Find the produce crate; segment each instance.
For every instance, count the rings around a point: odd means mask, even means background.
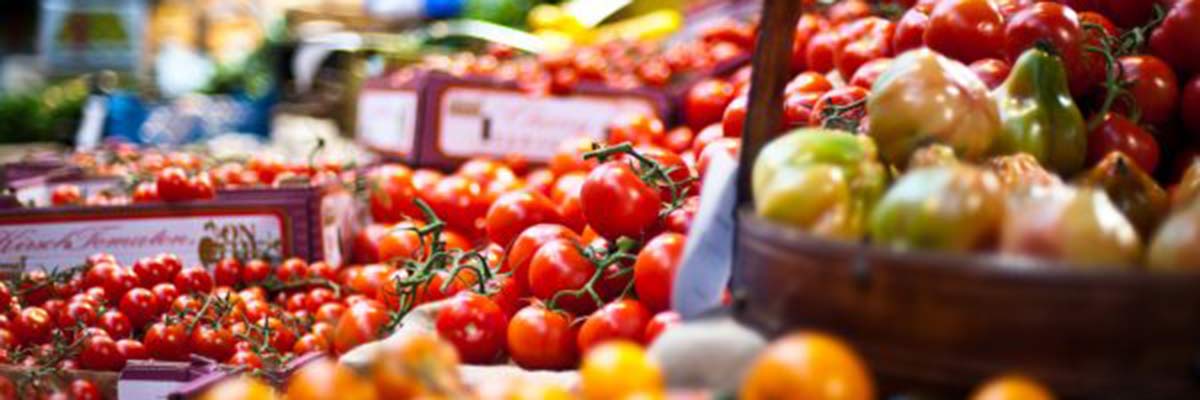
[[[59,379],[64,385],[69,383],[75,379],[87,379],[96,385],[104,399],[115,400],[120,398],[117,394],[117,389],[118,373],[114,372],[100,371],[74,370],[55,370],[51,379]],[[9,364],[0,364],[0,375],[4,376],[16,384],[29,377],[32,370],[26,367]]]
[[[23,269],[44,267],[50,269],[75,265],[89,255],[98,252],[113,253],[122,263],[131,263],[138,258],[168,252],[178,254],[187,265],[201,264],[210,265],[227,256],[251,257],[264,255],[274,258],[300,257],[309,260],[324,260],[334,265],[342,264],[351,237],[350,224],[354,215],[354,203],[350,193],[339,187],[303,187],[235,189],[219,191],[216,199],[173,203],[162,202],[113,206],[70,206],[0,209],[0,274],[14,274]],[[18,188],[32,198],[35,193],[49,192],[51,183]]]

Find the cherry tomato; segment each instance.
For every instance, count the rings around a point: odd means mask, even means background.
[[[69,386],[69,397],[73,400],[102,400],[103,398],[100,393],[99,388],[91,381],[84,379],[74,379]]]
[[[591,137],[581,136],[568,139],[560,142],[554,154],[549,161],[549,167],[556,176],[561,176],[573,172],[586,172],[592,169],[597,163],[594,159],[584,160],[583,154],[592,150],[594,141]]]
[[[578,354],[576,348],[576,335],[571,326],[570,316],[564,313],[552,311],[540,305],[534,304],[523,308],[514,315],[508,326],[506,336],[508,353],[516,364],[527,369],[567,369],[575,367],[578,360]]]
[[[162,307],[166,307],[174,302],[179,295],[178,291],[174,285],[170,283],[161,283],[154,286],[151,290],[155,296],[156,302],[160,308]]]
[[[207,172],[202,171],[188,179],[188,186],[190,193],[190,198],[195,199],[210,199],[215,197],[215,189],[210,176]]]
[[[289,282],[294,280],[305,279],[308,275],[308,266],[307,262],[299,258],[294,257],[283,261],[276,269],[276,278],[283,282]]]
[[[915,8],[907,10],[897,23],[895,32],[893,36],[892,46],[895,54],[900,54],[906,51],[922,47],[924,44],[924,36],[929,24],[929,17],[928,12]]]
[[[736,94],[736,89],[731,83],[718,79],[709,79],[699,82],[690,89],[685,96],[683,107],[683,115],[687,126],[697,130],[721,120],[724,111]]]
[[[71,328],[76,326],[76,324],[81,324],[86,327],[95,325],[99,318],[96,308],[93,302],[83,301],[71,301],[58,316],[57,325],[62,328]]]
[[[642,113],[626,113],[618,115],[614,121],[608,125],[608,142],[615,144],[629,142],[635,145],[650,144],[661,144],[665,135],[664,123],[655,116]]]
[[[401,221],[406,217],[423,217],[413,201],[416,197],[416,190],[413,186],[413,171],[407,167],[396,164],[389,164],[380,167],[369,174],[368,179],[369,184],[368,191],[370,211],[374,221],[378,223],[393,223]]]
[[[156,176],[157,193],[162,200],[167,201],[178,201],[189,200],[193,194],[186,172],[182,168],[174,167],[168,167],[158,172]]]
[[[115,341],[106,335],[95,335],[85,339],[79,354],[79,363],[80,367],[90,370],[117,371],[124,367],[126,360],[122,358],[119,352]]]
[[[126,360],[137,360],[148,359],[148,354],[146,349],[142,342],[132,339],[121,339],[116,341],[117,350],[121,357]]]
[[[155,257],[145,257],[139,259],[132,264],[131,269],[138,278],[139,282],[142,287],[152,287],[160,283],[169,282],[172,277],[168,276],[169,271],[167,266],[163,264],[159,258]]]
[[[378,338],[384,325],[388,320],[388,316],[382,305],[375,301],[368,300],[352,304],[341,317],[335,329],[333,348],[337,354],[342,354],[362,344]]]
[[[182,293],[195,293],[193,292],[205,293],[212,292],[213,284],[212,276],[201,266],[195,266],[183,269],[174,279],[174,284]]]
[[[638,342],[643,338],[647,324],[651,317],[650,311],[637,300],[622,299],[607,304],[594,312],[585,320],[577,336],[577,344],[581,354],[586,354],[597,345],[614,340],[626,340]]]
[[[156,256],[158,262],[162,264],[166,271],[165,275],[167,278],[167,282],[173,280],[176,275],[181,272],[183,267],[182,262],[177,256],[173,254],[164,253]]]
[[[949,57],[965,63],[969,63],[985,58],[996,58],[1002,56],[1005,42],[1005,30],[1003,17],[994,3],[989,0],[947,0],[937,3],[929,17],[929,24],[924,34],[925,44],[930,48]]]
[[[128,316],[133,326],[140,327],[153,320],[158,316],[160,308],[158,304],[156,295],[149,290],[142,288],[134,288],[124,294],[119,303],[119,309],[124,315]]]
[[[826,92],[797,92],[791,94],[785,95],[784,104],[784,116],[785,124],[789,127],[793,127],[808,126],[811,119],[813,118],[812,109],[820,98]]]
[[[474,364],[486,364],[495,362],[503,352],[508,319],[503,310],[491,299],[473,292],[461,292],[453,297],[446,305],[437,312],[435,326],[438,334],[454,345],[463,361]]]
[[[642,337],[641,342],[647,345],[651,345],[662,333],[682,323],[682,318],[676,311],[663,311],[654,315],[647,324],[645,331]]]
[[[358,264],[363,264],[379,262],[379,243],[381,239],[389,230],[389,225],[375,223],[371,223],[355,232],[351,248],[351,262]]]
[[[462,176],[453,175],[439,181],[430,192],[421,192],[435,213],[453,229],[467,234],[472,237],[476,236],[480,229],[489,205],[483,197],[483,188],[479,182]]]
[[[747,96],[738,96],[726,108],[721,121],[724,136],[729,137],[740,137],[742,133],[747,112]]]
[[[13,304],[12,299],[13,299],[12,292],[9,286],[6,282],[0,282],[0,310],[5,310],[9,308]]]
[[[1118,61],[1124,73],[1125,80],[1131,84],[1128,90],[1141,114],[1141,120],[1147,124],[1160,125],[1168,122],[1175,114],[1179,96],[1179,84],[1175,74],[1167,64],[1157,57],[1147,55],[1123,56]],[[1119,101],[1115,103],[1115,109],[1123,114],[1129,115],[1127,103]]]
[[[503,195],[494,202],[489,209],[486,216],[486,228],[489,240],[502,246],[506,246],[527,228],[538,224],[549,223],[559,223],[561,218],[555,205],[550,199],[538,192],[524,191],[515,191]]]
[[[115,339],[120,339],[129,337],[132,331],[132,325],[129,319],[120,311],[111,309],[101,314],[97,326],[107,332],[109,336]]]
[[[829,25],[828,21],[818,14],[807,13],[802,15],[798,21],[794,32],[792,54],[790,66],[793,74],[803,72],[807,67],[807,55],[806,50],[809,42],[813,37],[819,33],[829,29]]]
[[[1119,114],[1110,112],[1095,118],[1101,118],[1099,124],[1089,132],[1087,160],[1089,164],[1094,164],[1113,151],[1121,151],[1137,162],[1138,166],[1148,173],[1155,170],[1159,157],[1159,147],[1154,137],[1131,121]]]
[[[50,338],[51,331],[54,327],[55,322],[51,314],[46,310],[42,308],[34,306],[21,309],[13,321],[13,332],[19,340],[24,343],[33,344],[39,344],[47,342]]]
[[[987,85],[989,89],[994,89],[1002,84],[1007,78],[1011,70],[1011,66],[1003,60],[991,58],[977,60],[968,67]]]
[[[609,161],[601,165],[588,174],[580,190],[582,210],[589,225],[601,235],[611,240],[624,236],[639,239],[646,229],[656,222],[662,198],[659,193],[644,182],[627,163]]]
[[[240,261],[234,258],[227,258],[217,262],[213,269],[213,278],[215,286],[234,286],[241,282],[241,265]]]
[[[73,184],[61,184],[55,186],[51,194],[51,204],[55,206],[74,205],[82,204],[82,193],[79,187]]]
[[[242,366],[253,369],[258,369],[263,367],[261,357],[252,351],[246,350],[238,350],[230,357],[226,363],[232,366]],[[297,354],[304,354],[308,352],[297,352]]]
[[[1150,39],[1150,52],[1169,63],[1183,76],[1188,76],[1200,70],[1200,55],[1197,51],[1200,47],[1200,0],[1176,0],[1170,9],[1162,23],[1152,33]],[[1115,0],[1110,0],[1114,3],[1136,3],[1143,6],[1152,6],[1152,1],[1134,2],[1119,2]]]
[[[619,399],[632,397],[637,398],[638,393],[661,393],[664,389],[663,374],[658,364],[648,356],[642,348],[628,341],[618,340],[599,345],[585,356],[580,369],[580,390],[585,400]],[[805,398],[821,398],[819,397],[801,397]]]
[[[849,84],[869,90],[880,75],[890,67],[892,59],[884,57],[872,60],[862,65],[851,77]]]
[[[149,356],[154,359],[178,361],[187,361],[190,350],[188,346],[189,339],[184,326],[177,324],[168,324],[164,322],[158,322],[153,324],[147,329],[143,339],[143,343]]]
[[[814,106],[810,117],[809,124],[813,126],[822,126],[823,122],[827,121],[834,116],[825,114],[832,112],[831,108],[835,106],[840,107],[845,107],[863,100],[870,94],[867,90],[856,86],[845,86],[827,92],[819,98]],[[841,118],[847,120],[862,120],[866,115],[866,107],[859,107],[853,111],[842,113]]]
[[[202,323],[195,326],[190,339],[190,349],[196,353],[214,360],[226,360],[233,356],[235,349],[234,347],[235,339],[233,335],[229,330]]]
[[[835,65],[834,59],[836,50],[842,43],[842,39],[836,30],[828,30],[820,32],[811,38],[805,50],[806,58],[806,63],[809,70],[817,73],[824,74],[834,69]]]
[[[264,260],[255,259],[247,262],[246,263],[241,272],[241,281],[250,284],[259,282],[267,278],[270,274],[270,265]]]
[[[104,278],[102,285],[108,302],[115,303],[128,291],[141,285],[136,274],[131,270],[124,268],[116,268],[111,271],[108,276]]]
[[[582,185],[586,178],[586,174],[579,172],[573,172],[562,176],[557,179],[553,188],[551,198],[553,202],[559,205],[558,210],[564,225],[577,232],[582,232],[586,224],[586,218],[583,213],[581,202],[581,191]]]
[[[850,31],[842,35],[848,41],[843,46],[835,48],[834,61],[836,67],[842,77],[852,77],[860,67],[870,61],[891,56],[892,52],[891,47],[896,25],[890,21],[876,17],[870,17],[842,26]]]
[[[550,301],[558,292],[581,289],[595,274],[596,266],[580,252],[579,243],[565,239],[554,239],[543,244],[534,254],[530,261],[528,274],[530,291],[534,296],[544,301]],[[587,314],[596,309],[598,305],[587,295],[573,296],[569,295],[558,296],[557,306],[577,314]]]
[[[650,240],[638,254],[634,267],[634,275],[635,289],[639,299],[653,312],[657,312],[669,309],[674,278],[686,243],[686,236],[676,233],[663,233]]]

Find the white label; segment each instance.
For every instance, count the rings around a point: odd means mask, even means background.
[[[489,156],[500,157],[515,153],[522,154],[531,161],[542,162],[549,160],[563,139],[584,135],[600,140],[606,137],[606,128],[617,115],[634,112],[654,114],[655,110],[651,101],[641,97],[612,97],[581,95],[546,97],[536,97],[520,92],[478,88],[455,87],[447,89],[441,97],[438,112],[439,124],[438,145],[443,155],[458,158],[477,156]]]
[[[383,90],[365,88],[359,97],[357,123],[358,138],[366,145],[389,152],[404,154],[410,154],[414,147],[418,106],[417,92],[411,91]]]
[[[25,258],[25,265],[30,268],[44,267],[50,269],[82,264],[88,256],[98,252],[112,253],[123,264],[131,263],[139,258],[166,252],[178,255],[185,265],[210,264],[228,256],[246,257],[267,252],[279,252],[278,246],[282,243],[284,224],[281,216],[267,212],[248,214],[222,214],[177,216],[101,215],[69,216],[70,220],[46,221],[47,216],[19,216],[0,220],[0,264],[15,265]]]
[[[38,207],[45,207],[51,205],[51,197],[53,189],[62,184],[52,183],[34,185],[17,189],[15,195],[18,201],[23,204]],[[79,187],[83,198],[85,199],[91,194],[109,190],[117,190],[121,188],[122,182],[116,179],[95,179],[62,183],[65,184],[73,184]]]
[[[139,399],[152,400],[167,399],[170,393],[180,386],[181,382],[171,381],[141,380],[125,380],[123,379],[118,381],[117,394],[119,399]]]
[[[352,235],[350,223],[354,217],[355,210],[353,198],[347,191],[323,196],[320,203],[321,213],[323,257],[325,262],[335,267],[340,267],[344,260],[342,251],[349,248]]]

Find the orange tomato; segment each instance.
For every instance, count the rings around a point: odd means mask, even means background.
[[[1021,375],[1009,374],[994,378],[986,382],[971,395],[971,400],[1050,400],[1055,398],[1049,390],[1033,379]]]
[[[376,399],[376,393],[370,382],[363,378],[347,367],[327,358],[323,358],[309,363],[296,372],[289,380],[286,389],[288,400],[322,400],[349,399],[372,400]]]
[[[832,336],[813,332],[799,332],[780,339],[768,346],[752,365],[743,383],[739,398],[745,400],[772,399],[874,399],[874,387],[870,374],[861,359],[847,344]]]
[[[581,383],[581,391],[585,400],[623,399],[630,396],[664,392],[663,376],[659,365],[649,357],[641,347],[631,342],[623,341],[612,341],[597,346],[585,356],[580,369]]]

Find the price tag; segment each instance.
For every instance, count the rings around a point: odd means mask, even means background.
[[[606,128],[617,115],[635,112],[655,114],[656,110],[652,101],[640,96],[608,96],[584,94],[548,97],[535,97],[521,92],[501,89],[470,87],[450,87],[443,92],[437,105],[436,146],[441,155],[454,158],[467,158],[475,156],[500,157],[515,153],[524,155],[529,161],[544,162],[550,159],[563,139],[583,135],[600,140],[606,137]]]
[[[386,90],[365,88],[359,97],[357,113],[357,136],[366,145],[385,152],[402,155],[412,154],[415,142],[418,105],[418,94],[413,90]]]

